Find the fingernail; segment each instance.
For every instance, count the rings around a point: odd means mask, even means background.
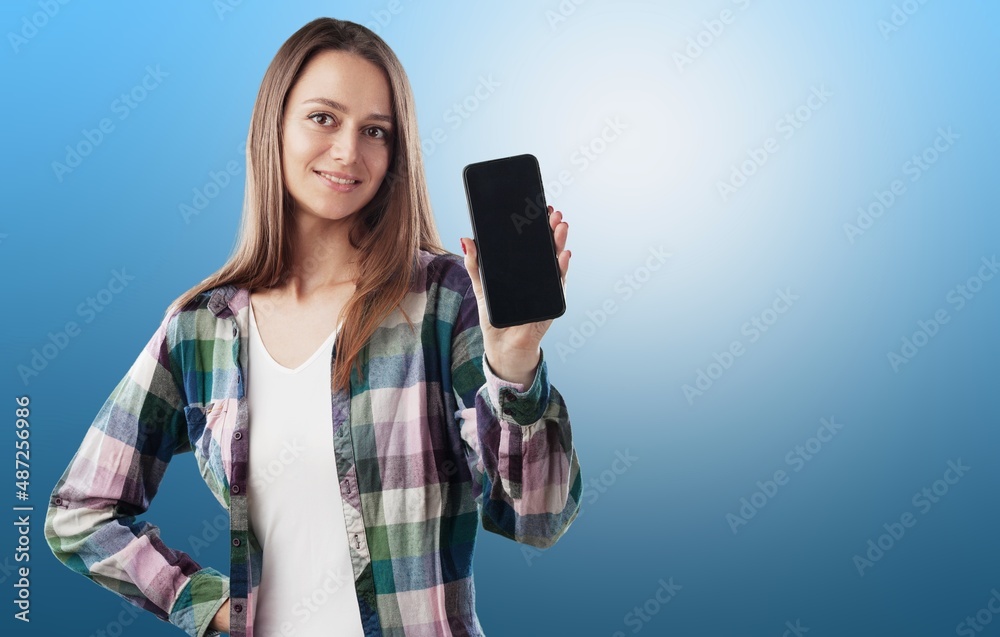
[[[463,254],[467,254],[467,251],[464,242],[464,240],[462,240],[461,243]]]

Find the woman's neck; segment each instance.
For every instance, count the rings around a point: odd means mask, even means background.
[[[359,252],[350,243],[348,236],[352,218],[329,220],[307,215],[295,216],[292,232],[293,251],[289,274],[283,287],[298,300],[325,292],[332,291],[357,280]]]

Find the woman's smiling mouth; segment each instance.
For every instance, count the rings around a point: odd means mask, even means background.
[[[359,179],[339,173],[329,173],[316,170],[315,173],[320,176],[327,185],[339,191],[346,191],[351,190],[360,183]]]

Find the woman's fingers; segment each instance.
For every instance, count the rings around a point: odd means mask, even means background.
[[[464,255],[464,262],[471,279],[473,290],[478,301],[484,298],[477,257],[477,249],[478,247],[473,238],[460,237],[462,247]]]
[[[568,222],[561,222],[553,229],[556,254],[558,255],[564,251],[568,234]]]
[[[555,246],[555,250],[557,258],[564,249],[568,233],[568,222],[563,221],[563,212],[555,210],[551,205],[548,206],[549,212],[549,223],[552,230]]]
[[[563,250],[559,255],[557,260],[559,265],[562,283],[565,284],[570,259],[572,255],[571,251],[567,250]]]
[[[561,281],[565,284],[571,252],[565,248],[568,236],[568,222],[564,221],[562,212],[556,210],[550,205],[548,207],[550,228],[552,229],[558,266],[559,266]]]
[[[561,211],[555,211],[552,205],[547,206],[549,214],[549,221],[550,227],[554,230],[556,225],[562,221],[563,215]]]

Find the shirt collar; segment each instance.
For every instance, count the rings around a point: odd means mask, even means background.
[[[249,302],[249,290],[244,287],[240,287],[233,284],[226,284],[210,290],[210,297],[208,303],[208,309],[218,318],[226,318],[232,316],[236,316],[240,310],[248,306]]]

